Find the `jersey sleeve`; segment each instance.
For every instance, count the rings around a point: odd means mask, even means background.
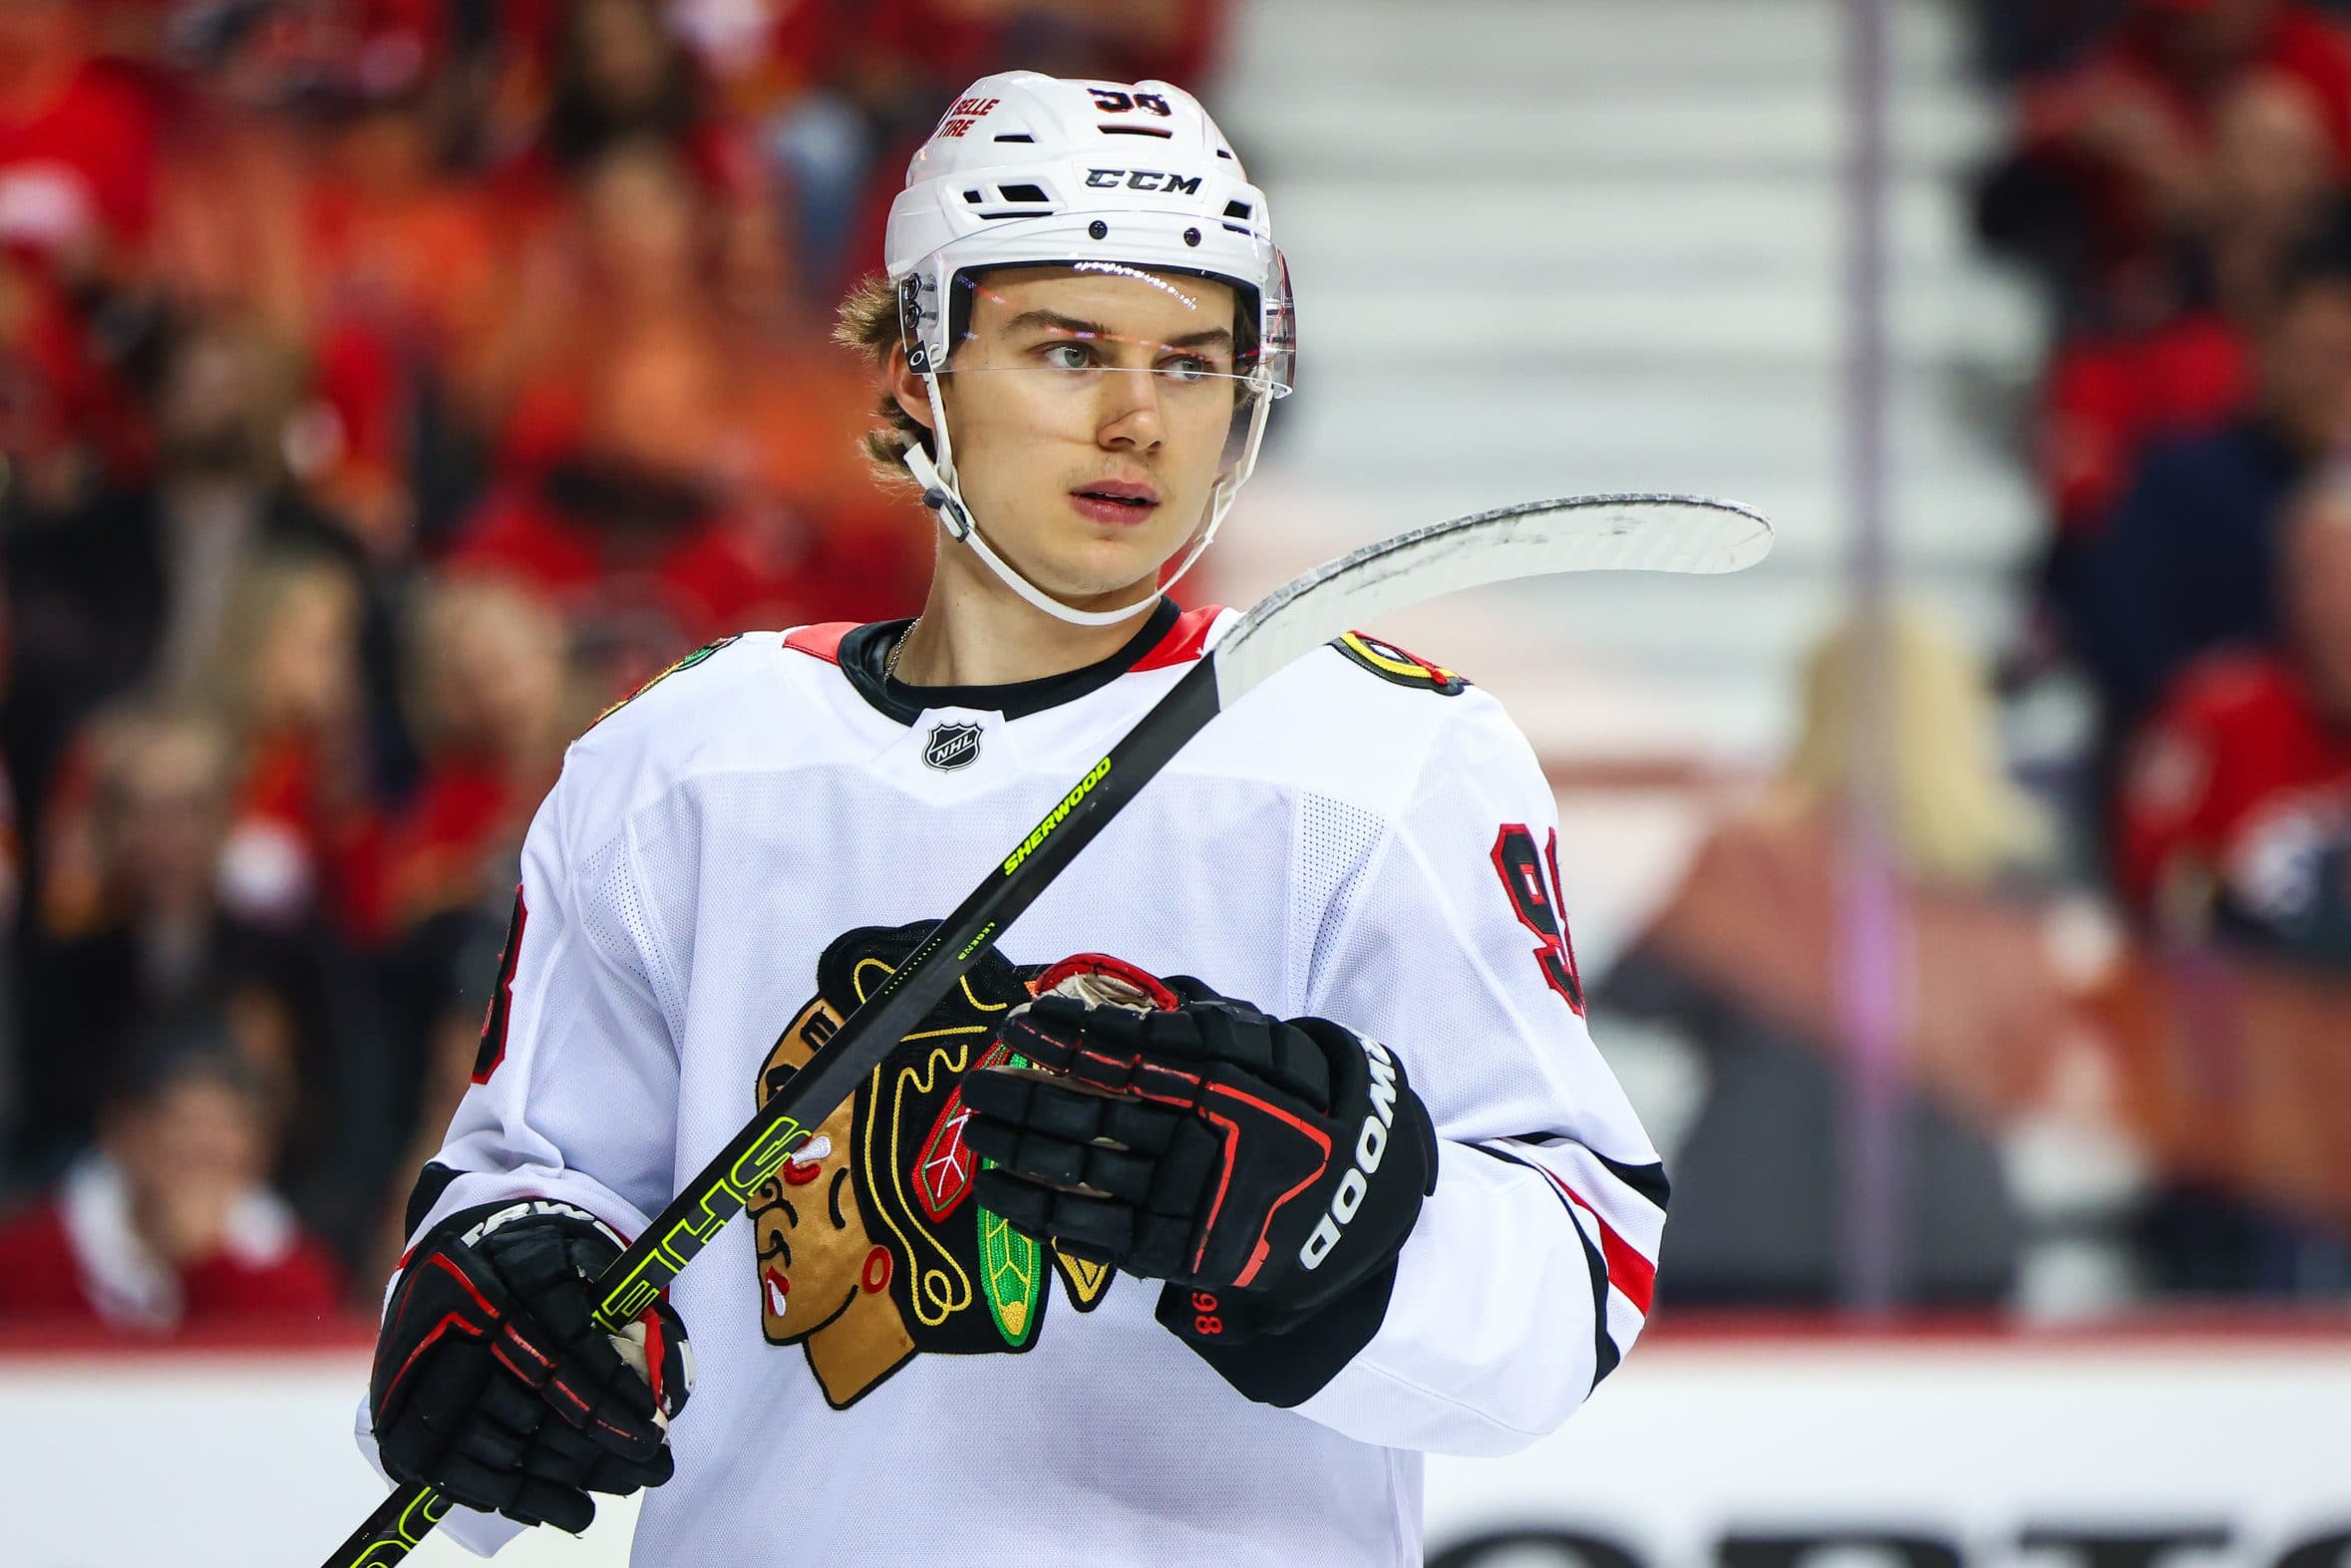
[[[638,896],[632,838],[621,812],[598,809],[598,796],[626,794],[625,758],[576,744],[526,833],[514,910],[491,997],[471,1085],[411,1198],[407,1218],[408,1243],[448,1215],[489,1203],[537,1196],[573,1203],[632,1240],[672,1194],[679,1062],[666,999],[675,999],[648,914],[651,900]],[[476,1552],[492,1551],[520,1528],[502,1518],[454,1507],[445,1529]],[[361,1447],[376,1459],[365,1400],[357,1417]]]
[[[677,1047],[658,978],[664,971],[637,882],[632,840],[623,821],[580,825],[580,797],[594,793],[596,755],[574,747],[562,778],[538,810],[523,845],[520,886],[473,1077],[418,1197],[409,1214],[409,1238],[451,1212],[525,1195],[571,1201],[631,1238],[671,1195],[678,1083]]]
[[[1341,911],[1335,943],[1309,979],[1308,1011],[1374,1036],[1401,1056],[1441,1137],[1439,1181],[1402,1253],[1386,1311],[1370,1341],[1297,1411],[1356,1439],[1401,1448],[1467,1453],[1510,1452],[1556,1428],[1632,1346],[1648,1311],[1668,1188],[1658,1156],[1588,1035],[1569,933],[1559,909],[1555,802],[1529,748],[1491,698],[1474,690],[1452,699],[1409,799]]]

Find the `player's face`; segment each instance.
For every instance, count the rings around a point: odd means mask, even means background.
[[[1054,267],[988,272],[975,286],[969,328],[951,356],[942,388],[959,487],[989,542],[1030,580],[1073,605],[1127,602],[1201,526],[1242,406],[1234,373],[1235,292],[1225,284],[1175,273]],[[911,410],[928,419],[917,381]]]

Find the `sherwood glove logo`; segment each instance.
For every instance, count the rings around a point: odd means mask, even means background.
[[[1017,869],[1111,770],[1111,759],[1105,758],[1064,797],[1003,863],[1002,870],[1008,875]]]
[[[588,1223],[616,1247],[625,1250],[627,1241],[595,1215],[572,1204],[553,1200],[525,1199],[492,1213],[462,1234],[461,1239],[468,1246],[476,1245],[490,1233],[518,1219],[534,1216],[554,1216],[575,1219]]]
[[[1343,1228],[1354,1216],[1368,1190],[1368,1177],[1380,1168],[1397,1104],[1397,1072],[1391,1055],[1374,1039],[1359,1037],[1370,1071],[1371,1113],[1365,1115],[1355,1148],[1355,1165],[1343,1177],[1333,1197],[1330,1209],[1318,1222],[1299,1252],[1300,1263],[1309,1271],[1319,1266],[1342,1239]]]

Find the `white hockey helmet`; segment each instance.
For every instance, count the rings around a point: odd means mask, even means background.
[[[1264,197],[1196,99],[1170,84],[1061,80],[1027,70],[984,76],[961,94],[908,164],[905,187],[892,202],[884,244],[887,275],[897,289],[902,339],[910,367],[923,378],[932,413],[932,452],[911,444],[904,460],[949,535],[970,545],[999,576],[1039,609],[1076,624],[1113,624],[1148,609],[1203,552],[1255,463],[1270,403],[1290,391],[1295,349],[1294,314],[1285,261],[1273,242]],[[1235,440],[1214,485],[1206,518],[1179,564],[1137,604],[1103,612],[1076,611],[1030,583],[987,545],[960,494],[938,379],[969,320],[973,279],[994,267],[1091,264],[1199,274],[1229,284],[1238,298]]]

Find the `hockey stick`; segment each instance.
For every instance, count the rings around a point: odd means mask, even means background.
[[[1302,575],[1259,602],[1052,807],[1040,822],[768,1101],[764,1107],[594,1282],[597,1321],[611,1329],[632,1321],[673,1280],[958,980],[1001,933],[1201,728],[1275,672],[1358,623],[1447,592],[1544,573],[1617,570],[1719,573],[1741,570],[1769,553],[1773,531],[1759,514],[1727,502],[1663,495],[1606,495],[1526,503],[1437,523],[1356,550]],[[325,1568],[377,1568],[404,1560],[451,1506],[433,1488],[413,1483],[399,1487],[328,1560]]]

